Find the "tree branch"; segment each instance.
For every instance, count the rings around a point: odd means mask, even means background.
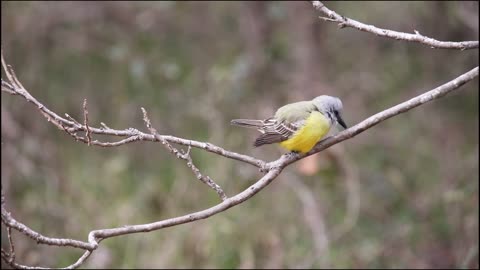
[[[4,196],[2,188],[1,209],[2,222],[6,225],[9,235],[10,253],[1,249],[1,257],[6,263],[15,268],[32,269],[45,269],[41,267],[33,267],[19,264],[15,262],[13,241],[10,232],[12,228],[24,234],[42,244],[73,247],[85,250],[84,254],[74,263],[65,268],[72,269],[81,266],[103,239],[123,235],[151,231],[204,219],[224,211],[243,202],[256,194],[274,180],[286,167],[295,162],[310,155],[317,153],[333,145],[353,137],[387,119],[444,96],[449,93],[460,88],[464,84],[478,77],[479,68],[477,67],[454,79],[432,90],[376,114],[342,132],[321,141],[309,152],[305,154],[285,154],[275,161],[268,162],[249,156],[229,151],[206,142],[200,142],[167,135],[160,135],[152,126],[145,111],[142,107],[145,122],[150,134],[131,128],[116,130],[109,127],[102,122],[100,128],[91,127],[88,123],[88,115],[86,99],[83,104],[84,118],[83,124],[66,114],[66,118],[61,117],[46,107],[35,98],[25,89],[16,76],[11,66],[5,63],[2,50],[1,62],[9,82],[2,80],[2,91],[14,95],[20,96],[36,106],[47,120],[77,140],[90,145],[95,145],[103,147],[114,147],[137,141],[146,141],[161,142],[168,150],[179,158],[187,161],[187,165],[199,180],[205,183],[219,194],[221,202],[207,209],[181,216],[146,224],[130,225],[114,228],[94,230],[88,234],[88,242],[69,239],[52,238],[44,236],[14,219],[6,209]],[[250,164],[259,168],[265,173],[258,181],[243,191],[234,196],[228,198],[223,191],[210,177],[202,175],[198,169],[193,163],[190,152],[192,146],[221,156]],[[330,16],[324,20],[338,22],[342,28],[347,26],[378,35],[402,40],[418,42],[435,48],[466,49],[478,48],[478,41],[456,42],[443,42],[422,36],[418,32],[414,35],[368,26],[353,20],[341,16],[325,7],[321,2],[313,1],[314,8]],[[91,134],[115,136],[122,138],[115,142],[104,142],[97,140],[92,140]],[[171,145],[173,143],[188,146],[188,151],[180,151]],[[78,132],[85,132],[85,137],[77,135]]]
[[[60,238],[53,238],[47,237],[33,230],[27,226],[22,223],[15,220],[7,210],[3,203],[1,207],[1,212],[2,222],[6,226],[14,229],[22,233],[36,241],[37,243],[42,244],[57,246],[68,246],[82,249],[87,250],[94,250],[97,246],[84,242],[70,239]]]
[[[310,151],[304,154],[284,155],[278,160],[271,162],[266,165],[266,169],[274,167],[288,165],[308,156],[312,155],[324,150],[329,147],[340,142],[353,137],[370,128],[387,119],[410,110],[416,107],[436,99],[440,98],[453,91],[458,89],[464,84],[479,76],[479,67],[477,66],[471,70],[448,82],[436,88],[418,96],[378,113],[351,127],[333,136],[329,136],[321,141]]]
[[[187,165],[192,171],[195,175],[197,179],[201,181],[217,192],[221,199],[223,201],[227,199],[226,195],[220,186],[213,181],[209,176],[203,176],[200,171],[193,163],[193,161],[190,155],[191,147],[192,146],[188,146],[187,152],[182,151],[181,149],[181,153],[175,148],[167,141],[163,137],[159,135],[155,128],[152,127],[150,120],[147,115],[146,110],[142,107],[141,109],[143,113],[143,119],[145,122],[147,127],[150,131],[152,135],[158,137],[163,145],[166,147],[169,152],[173,154],[178,158],[187,161]]]
[[[259,168],[264,167],[266,162],[262,160],[249,156],[229,151],[210,143],[184,139],[168,135],[155,135],[144,133],[134,128],[129,128],[122,130],[117,130],[109,128],[104,124],[99,128],[83,125],[69,116],[67,117],[73,120],[68,120],[60,116],[46,107],[28,92],[18,80],[11,66],[6,64],[2,49],[1,57],[2,65],[9,81],[8,83],[2,79],[2,91],[14,95],[20,95],[28,101],[36,106],[48,121],[52,123],[60,129],[65,131],[77,140],[88,144],[88,139],[78,136],[72,136],[78,132],[82,131],[86,133],[89,128],[89,134],[107,135],[130,138],[115,142],[105,142],[91,141],[91,144],[104,147],[113,147],[136,141],[160,141],[165,140],[171,143],[194,147],[232,159],[250,164]]]
[[[318,143],[314,149],[305,154],[294,154],[290,153],[282,155],[279,159],[265,164],[263,168],[267,173],[255,183],[242,192],[230,198],[224,200],[220,203],[210,208],[200,211],[182,216],[147,224],[133,225],[129,225],[117,228],[95,230],[90,232],[88,238],[88,243],[71,239],[64,239],[48,238],[34,231],[12,218],[5,208],[3,195],[2,198],[2,221],[7,226],[15,229],[25,234],[40,243],[51,245],[64,246],[70,246],[83,249],[87,251],[76,263],[67,267],[78,267],[90,254],[90,252],[97,248],[98,244],[101,240],[116,236],[135,233],[148,232],[164,228],[187,223],[206,218],[219,213],[239,204],[253,196],[274,180],[281,172],[287,166],[305,157],[319,152],[333,145],[353,137],[381,122],[389,118],[409,110],[433,100],[444,96],[448,93],[460,88],[464,84],[472,80],[478,76],[479,68],[477,67],[462,75],[432,90],[374,115],[354,126],[334,136],[329,137]],[[155,138],[160,141],[166,136],[155,134]],[[242,156],[240,154],[223,150],[229,153],[230,156]],[[15,93],[20,93],[16,87],[13,87]],[[182,141],[189,141],[184,139],[176,138]],[[123,136],[123,132],[117,136]],[[25,95],[19,94],[25,98]]]
[[[372,33],[378,36],[392,38],[398,40],[421,43],[421,44],[426,45],[432,48],[445,49],[458,49],[462,50],[471,49],[479,48],[479,41],[465,41],[459,42],[443,41],[439,41],[429,37],[422,35],[416,30],[414,30],[414,34],[407,33],[390,30],[376,27],[372,25],[367,25],[352,19],[343,16],[329,9],[320,1],[312,1],[313,7],[328,17],[318,17],[326,21],[339,23],[338,24],[340,28],[351,27],[366,32]]]
[[[87,145],[90,146],[92,141],[91,134],[88,123],[88,116],[87,103],[87,99],[84,99],[83,107],[84,117],[84,125],[86,130],[86,134],[85,135],[87,139]]]

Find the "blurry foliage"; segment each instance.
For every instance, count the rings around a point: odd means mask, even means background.
[[[101,121],[116,129],[131,127],[145,129],[139,107],[146,108],[155,127],[162,133],[213,143],[222,147],[268,160],[276,159],[281,152],[276,146],[250,147],[256,132],[229,126],[230,118],[268,118],[281,104],[312,98],[323,93],[338,96],[344,101],[344,119],[352,125],[375,113],[439,85],[478,65],[478,50],[461,51],[431,49],[422,45],[381,38],[352,29],[341,29],[317,19],[318,15],[308,2],[2,2],[2,45],[5,56],[29,91],[52,110],[81,119],[81,103],[87,97],[91,124],[98,126]],[[357,188],[348,191],[344,174],[326,151],[317,155],[318,171],[306,177],[298,166],[292,166],[266,189],[241,205],[206,220],[149,233],[118,237],[104,241],[84,266],[105,268],[162,267],[184,268],[319,267],[325,266],[363,268],[478,267],[478,79],[464,86],[462,91],[388,120],[333,148],[341,148],[356,173]],[[48,236],[86,240],[89,230],[156,221],[207,208],[218,202],[217,194],[194,178],[184,162],[174,158],[160,144],[140,143],[114,148],[89,147],[77,142],[45,121],[35,108],[21,99],[2,94],[2,185],[6,194],[8,208],[16,218]],[[345,16],[377,26],[410,33],[414,30],[441,40],[478,40],[478,2],[328,2],[327,6]],[[240,192],[261,176],[255,168],[193,149],[194,160],[202,172],[212,177],[231,195]],[[60,267],[72,263],[81,253],[77,250],[40,246],[16,232],[17,259],[24,264]],[[316,232],[308,224],[309,208],[288,183],[293,176],[303,183],[316,200],[314,206],[326,228],[327,253],[319,254],[315,247]],[[360,197],[359,215],[350,230],[334,240],[331,233],[344,222],[353,193]],[[2,247],[8,244],[2,224]]]

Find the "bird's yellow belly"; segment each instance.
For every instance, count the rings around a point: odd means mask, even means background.
[[[291,151],[295,151],[305,153],[311,150],[316,144],[319,141],[329,132],[330,128],[330,121],[318,111],[313,111],[307,119],[303,127],[300,128],[291,138],[280,143],[280,145],[287,149]]]

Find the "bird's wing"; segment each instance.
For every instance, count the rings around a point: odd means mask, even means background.
[[[264,134],[261,135],[255,140],[254,145],[256,147],[266,144],[276,143],[284,141],[288,139],[304,124],[305,120],[295,121],[297,122],[290,123],[273,118],[264,120],[264,125],[260,131]]]
[[[284,141],[290,138],[305,122],[305,121],[316,108],[312,101],[303,101],[299,102],[288,104],[282,107],[277,110],[274,117],[264,120],[264,125],[258,130],[263,133],[255,140],[254,146],[259,146],[265,144],[275,143]]]
[[[275,114],[274,118],[282,122],[289,123],[293,123],[307,119],[312,111],[316,110],[316,107],[312,101],[302,101],[299,102],[288,104],[278,109]]]

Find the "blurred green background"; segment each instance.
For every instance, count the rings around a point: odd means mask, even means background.
[[[133,127],[146,131],[140,108],[146,107],[154,126],[160,133],[212,143],[228,149],[270,161],[278,158],[283,151],[277,146],[251,147],[256,132],[229,125],[232,118],[267,118],[282,104],[313,98],[321,93],[337,96],[344,100],[344,120],[351,126],[374,114],[442,84],[478,65],[478,49],[464,51],[431,49],[426,46],[387,39],[322,21],[309,2],[2,2],[2,47],[6,58],[30,93],[55,112],[82,119],[82,101],[87,97],[90,123],[96,127],[102,122],[115,129]],[[290,166],[271,184],[254,197],[240,205],[205,220],[148,233],[105,239],[82,268],[317,268],[322,267],[347,268],[478,268],[478,153],[478,78],[451,95],[390,119],[328,150]],[[88,232],[97,229],[152,222],[205,209],[219,202],[217,194],[196,179],[184,162],[175,158],[158,143],[136,143],[114,148],[89,147],[73,139],[46,121],[31,104],[20,98],[1,93],[2,187],[6,195],[7,207],[15,218],[47,236],[72,238],[86,241]],[[348,17],[384,28],[413,33],[414,29],[427,36],[450,41],[478,40],[478,2],[326,2],[328,7]],[[229,196],[239,193],[262,176],[254,167],[195,149],[191,151],[197,166],[221,185]],[[14,236],[18,263],[62,268],[74,262],[83,253],[79,250],[40,245],[16,232]],[[5,228],[2,223],[2,247],[8,249]],[[110,141],[118,138],[94,137]]]

